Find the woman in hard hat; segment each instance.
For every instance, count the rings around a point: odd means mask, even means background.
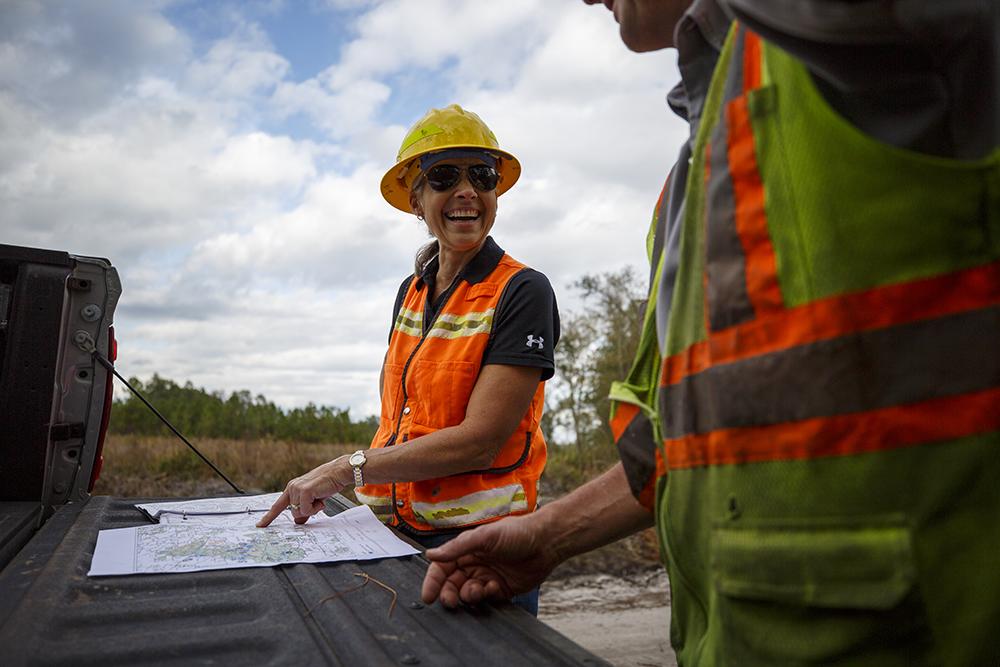
[[[508,256],[489,235],[496,218],[498,197],[516,183],[521,167],[514,155],[500,149],[494,135],[477,115],[453,105],[430,111],[412,127],[401,145],[397,160],[381,181],[382,196],[393,206],[423,220],[434,239],[417,253],[414,274],[403,281],[396,299],[388,348],[381,375],[381,418],[370,449],[335,459],[292,481],[261,524],[290,506],[299,524],[323,508],[323,499],[353,484],[358,499],[383,520],[427,547],[438,546],[469,527],[536,510],[539,479],[546,461],[546,446],[540,427],[545,382],[554,372],[553,349],[560,332],[554,293],[546,277]],[[515,602],[537,612],[537,590]]]

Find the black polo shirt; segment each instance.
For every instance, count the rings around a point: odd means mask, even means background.
[[[512,277],[502,295],[495,311],[492,330],[484,354],[482,365],[499,364],[542,368],[541,380],[547,380],[554,375],[554,348],[559,336],[559,318],[555,295],[545,275],[531,268],[524,268]],[[473,285],[485,279],[496,267],[505,253],[490,236],[483,246],[456,277],[456,283],[463,281]],[[431,303],[431,296],[434,290],[438,261],[436,256],[417,279],[417,289],[425,284],[429,287],[423,313],[424,331],[428,329],[453,291],[451,287],[443,292],[436,302]],[[401,284],[395,302],[391,322],[395,323],[405,296],[414,277],[410,275]]]

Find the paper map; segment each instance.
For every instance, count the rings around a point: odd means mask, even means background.
[[[278,564],[363,560],[409,555],[419,552],[398,538],[378,520],[367,506],[358,506],[331,517],[321,514],[300,527],[286,518],[262,529],[246,523],[245,516],[231,515],[233,524],[216,523],[178,522],[100,531],[89,575],[94,576],[182,572],[218,569],[273,566]]]

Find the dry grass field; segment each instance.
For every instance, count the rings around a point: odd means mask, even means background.
[[[232,493],[232,489],[179,440],[172,437],[109,436],[104,449],[104,467],[94,491],[94,495],[109,495],[121,497],[183,497]],[[357,449],[357,444],[309,444],[297,442],[200,439],[192,442],[202,453],[248,494],[281,490],[290,479],[307,471],[322,463]]]

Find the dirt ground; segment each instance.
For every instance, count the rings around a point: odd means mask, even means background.
[[[669,644],[669,587],[666,574],[662,569],[620,575],[584,574],[554,579],[542,585],[538,618],[582,646],[617,667],[633,667],[676,666],[676,658]]]

